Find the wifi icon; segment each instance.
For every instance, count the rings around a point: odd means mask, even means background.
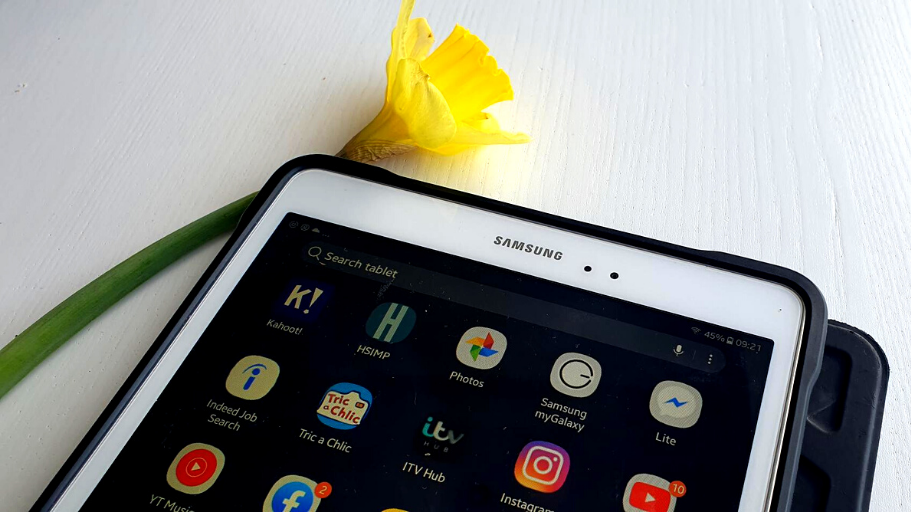
[[[695,334],[699,333],[701,330],[700,328],[696,327],[691,327],[692,332]]]

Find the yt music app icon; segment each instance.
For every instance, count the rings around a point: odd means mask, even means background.
[[[223,469],[225,460],[223,452],[213,446],[201,443],[194,443],[187,446],[178,453],[169,467],[167,475],[167,482],[174,489],[187,494],[199,494],[210,488],[215,482]]]
[[[703,403],[701,395],[696,389],[688,385],[674,381],[663,381],[656,385],[651,396],[649,408],[653,417],[660,422],[673,427],[682,428],[692,427],[698,420],[701,414]]]
[[[472,327],[465,332],[458,343],[456,352],[457,358],[461,363],[473,368],[486,370],[496,367],[504,356],[507,346],[506,337],[498,331],[484,327]]]
[[[520,453],[516,463],[514,472],[517,481],[523,486],[533,490],[545,493],[553,493],[560,489],[565,482],[570,466],[570,459],[568,453],[560,447],[551,443],[540,441],[534,441],[527,444]]]

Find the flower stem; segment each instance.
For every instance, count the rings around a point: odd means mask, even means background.
[[[185,226],[155,242],[103,274],[65,300],[34,323],[0,350],[0,399],[33,369],[65,342],[109,308],[144,282],[175,261],[216,237],[234,229],[241,215],[257,194],[253,193],[227,205]]]

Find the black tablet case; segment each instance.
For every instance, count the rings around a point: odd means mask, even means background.
[[[323,155],[310,155],[289,161],[275,172],[245,212],[231,237],[114,398],[42,494],[32,510],[48,510],[56,500],[112,426],[157,361],[163,356],[179,327],[184,325],[230,257],[280,191],[282,186],[296,174],[309,169],[321,169],[384,184],[579,233],[585,235],[689,260],[779,283],[788,287],[800,296],[806,308],[807,323],[803,333],[800,361],[797,366],[797,381],[788,414],[789,422],[784,433],[782,458],[775,480],[776,494],[770,509],[776,512],[788,512],[794,493],[810,395],[822,364],[824,342],[828,325],[826,305],[822,295],[812,282],[796,272],[780,267],[724,253],[695,250],[556,216],[400,177],[380,168]]]
[[[867,512],[869,505],[889,372],[888,364],[884,353],[871,337],[858,329],[830,319],[821,371],[811,395],[803,446],[791,510],[795,512]]]

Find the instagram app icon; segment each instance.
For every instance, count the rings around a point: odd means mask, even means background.
[[[527,444],[519,454],[515,467],[515,477],[520,484],[530,489],[545,493],[553,493],[560,489],[564,483],[570,467],[570,459],[568,454],[563,448],[551,443],[540,441],[534,441]]]

